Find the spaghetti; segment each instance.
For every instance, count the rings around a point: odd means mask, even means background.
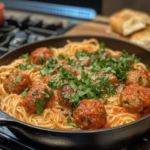
[[[149,109],[148,102],[142,97],[140,97],[142,105],[138,104],[141,109],[139,112],[133,105],[131,109],[137,111],[130,111],[129,107],[130,103],[134,103],[136,106],[136,94],[131,96],[134,97],[134,102],[131,102],[132,98],[127,98],[124,102],[124,97],[122,91],[131,85],[140,85],[138,87],[149,88],[142,83],[149,82],[149,75],[142,70],[148,71],[143,63],[134,63],[138,60],[132,57],[128,54],[124,52],[113,51],[109,49],[105,49],[104,44],[100,44],[95,38],[81,42],[72,42],[68,41],[68,44],[61,48],[53,48],[48,52],[37,54],[40,52],[31,53],[30,57],[27,55],[17,59],[9,65],[0,67],[0,108],[9,115],[24,122],[41,127],[62,130],[78,130],[85,129],[89,130],[96,129],[107,127],[113,127],[129,123],[138,119],[145,114],[145,108]],[[43,105],[38,104],[39,100],[37,97],[32,102],[36,107],[36,109],[40,108],[44,109],[42,113],[38,113],[38,111],[31,113],[28,111],[27,104],[29,97],[27,97],[32,90],[36,89],[36,87],[42,85],[44,90],[40,91],[41,93],[48,90],[53,91],[52,95],[47,96],[49,101],[47,102],[41,99]],[[30,83],[24,90],[25,95],[12,92],[13,91],[8,92],[6,86],[8,86],[7,80],[12,81],[10,79],[13,73],[13,80],[16,76],[17,79],[12,88],[19,86],[22,83],[17,80],[23,80],[23,76],[21,73],[28,75],[30,80]],[[85,108],[86,105],[91,105],[90,107],[94,106],[95,101],[99,101],[99,104],[95,103],[95,108],[91,108],[91,115],[99,117],[99,122],[96,122],[103,125],[97,127],[94,123],[93,118],[87,117],[89,119],[81,117],[81,113],[84,114],[84,109],[80,110],[79,108]],[[125,67],[127,72],[121,70],[113,69],[118,66],[111,66],[110,60],[115,64],[118,60],[129,65]],[[142,74],[136,77],[137,79],[132,78],[128,86],[125,81],[131,79],[127,77],[126,73],[132,71],[137,70]],[[101,110],[98,115],[95,109],[97,107]],[[37,57],[39,62],[31,61]],[[39,92],[38,90],[33,93],[39,96]],[[91,89],[87,88],[85,84],[90,85]],[[100,94],[95,92],[101,88]],[[51,81],[58,81],[56,85]],[[58,82],[62,83],[59,89],[59,85]],[[85,104],[82,103],[82,99],[84,99]],[[15,77],[14,72],[18,72]],[[31,94],[32,98],[36,95]],[[45,98],[47,93],[43,94]],[[78,98],[72,97],[78,95]],[[88,92],[84,91],[85,87]],[[39,84],[35,86],[31,84]],[[50,57],[47,59],[47,54]],[[95,90],[92,89],[95,85]],[[80,83],[81,83],[85,86],[83,87]],[[129,97],[130,94],[126,92]],[[86,77],[86,81],[82,81],[85,79]],[[142,81],[136,81],[142,79]],[[64,89],[67,88],[67,92]],[[67,87],[67,85],[71,86]]]

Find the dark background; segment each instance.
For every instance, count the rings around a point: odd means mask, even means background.
[[[91,8],[95,9],[98,14],[101,14],[102,13],[101,8],[102,5],[101,4],[102,0],[27,0],[29,1],[33,1],[44,2],[56,4],[60,4],[74,6],[78,6],[82,7]]]

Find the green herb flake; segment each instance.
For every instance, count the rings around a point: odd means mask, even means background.
[[[140,99],[138,100],[142,103],[144,103],[142,99]]]
[[[46,95],[44,96],[47,98],[49,98],[50,97],[46,90],[42,90],[41,93]]]
[[[38,95],[38,91],[34,91],[32,94],[32,96],[37,96]]]
[[[79,127],[73,124],[71,118],[68,118],[67,121],[67,125],[70,126],[77,128],[79,128]]]
[[[21,58],[26,59],[28,59],[29,55],[28,53],[21,55]]]
[[[77,88],[73,81],[72,82],[71,80],[70,85],[74,91],[75,92],[76,92]]]
[[[101,114],[106,114],[106,112],[104,111],[100,111]]]
[[[138,79],[139,82],[142,82],[142,78],[141,75]]]
[[[45,60],[45,58],[40,56],[39,58],[38,56],[38,58],[40,65],[44,65],[43,64]]]
[[[21,94],[22,97],[24,98],[27,94],[29,90],[29,88],[26,88]]]
[[[43,106],[46,104],[40,99],[34,99],[36,100],[32,101],[36,103],[36,109],[38,114],[42,115],[44,111]]]
[[[129,101],[125,100],[127,101],[124,101],[124,104],[128,104],[129,105],[130,104]]]
[[[6,75],[6,80],[9,76],[10,75]]]
[[[16,81],[17,82],[21,82],[22,78],[22,75],[18,75],[20,76],[17,76]]]
[[[13,81],[12,86],[16,86],[16,83],[14,82]]]
[[[53,47],[51,46],[47,47],[50,49],[48,50],[52,50]]]
[[[90,121],[88,121],[88,125],[91,125],[93,123]]]

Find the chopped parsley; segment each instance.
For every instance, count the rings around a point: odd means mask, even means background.
[[[53,69],[57,64],[57,60],[53,58],[50,57],[49,60],[48,60],[46,65],[40,70],[40,74],[43,75],[51,74],[55,71]]]
[[[42,90],[41,93],[46,95],[45,96],[44,103],[41,99],[37,99],[32,102],[35,102],[36,103],[36,107],[37,111],[38,114],[42,115],[44,110],[43,107],[45,104],[46,103],[48,102],[48,98],[49,98],[53,95],[53,91],[51,90],[50,89],[49,94],[46,90]],[[36,91],[35,90],[35,92],[36,92]],[[33,96],[33,93],[32,94]]]
[[[71,118],[68,118],[67,121],[67,125],[70,126],[77,128],[79,128],[79,127],[73,124]]]
[[[88,125],[91,125],[93,123],[90,121],[88,121]]]
[[[29,58],[29,54],[27,53],[20,56],[22,57],[20,58],[27,59]]]
[[[40,56],[39,58],[38,56],[38,58],[40,65],[44,65],[43,64],[45,60],[45,58]]]
[[[142,77],[141,76],[138,78],[139,82],[142,82]]]
[[[12,86],[16,86],[16,83],[14,82],[13,81]]]
[[[6,75],[6,78],[10,77],[8,76],[10,75]]]
[[[106,112],[104,111],[100,111],[101,114],[106,114]]]
[[[130,104],[129,101],[125,100],[127,101],[124,101],[124,104],[128,104],[129,105]]]
[[[31,62],[28,62],[26,65],[20,64],[18,66],[14,66],[17,68],[23,71],[28,70],[35,68],[36,69],[41,69],[35,65],[31,65]]]
[[[37,96],[38,95],[38,91],[37,90],[33,92],[32,95],[33,96]]]
[[[144,103],[143,100],[139,99],[140,102],[143,103]]]
[[[17,82],[21,82],[22,78],[22,75],[18,75],[20,76],[17,76],[16,81]]]
[[[64,55],[60,55],[59,54],[58,59],[61,60],[65,59],[65,56]]]
[[[36,109],[38,114],[42,115],[44,110],[43,107],[45,104],[41,99],[34,99],[36,100],[32,101],[36,103]]]
[[[26,88],[21,94],[22,97],[24,98],[27,94],[29,90],[29,88]]]
[[[47,47],[50,49],[48,50],[52,50],[53,47],[51,46]]]

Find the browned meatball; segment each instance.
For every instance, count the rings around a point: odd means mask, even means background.
[[[29,86],[31,81],[30,80],[29,76],[26,74],[19,71],[17,71],[12,73],[8,76],[9,77],[5,79],[3,83],[3,86],[6,92],[10,94],[13,93],[15,93],[19,95],[20,94]]]
[[[55,103],[59,101],[61,97],[60,94],[60,90],[55,90],[52,92],[54,92],[52,96],[50,97],[48,102],[46,104],[46,108],[54,108],[52,107],[56,105],[57,104]]]
[[[70,73],[71,71],[73,75],[76,76],[80,75],[80,71],[71,67],[72,66],[67,65],[62,68],[64,68],[70,71]]]
[[[109,77],[109,79],[110,83],[114,85],[115,83],[119,83],[119,82],[115,74],[111,73],[108,73]],[[101,71],[97,73],[95,77],[96,78],[106,75],[105,74],[103,71]],[[96,81],[98,79],[93,80]]]
[[[99,129],[101,128],[106,124],[107,120],[107,116],[106,111],[102,102],[97,100],[91,99],[85,99],[83,100],[82,100],[80,104],[73,113],[73,117],[75,118],[75,122],[81,129],[86,130],[90,130]]]
[[[27,94],[24,98],[22,102],[21,101],[20,105],[23,106],[28,113],[31,114],[35,113],[37,111],[36,108],[36,102],[35,104],[34,100],[39,99],[44,102],[45,102],[45,97],[46,95],[41,92],[43,91],[47,91],[45,92],[49,93],[50,89],[45,85],[41,83],[37,84],[33,84]]]
[[[68,101],[70,100],[68,99],[63,97],[66,95],[69,95],[73,93],[74,93],[74,91],[71,87],[70,84],[66,84],[68,85],[64,85],[62,88],[61,93],[61,98],[59,100],[59,104],[65,107],[72,107],[73,105],[73,103]]]
[[[150,85],[150,79],[148,75],[143,72],[145,71],[141,70],[134,70],[130,71],[126,73],[127,77],[128,78],[124,81],[125,85],[137,84],[141,86],[149,87]]]
[[[44,76],[43,81],[44,84],[48,84],[49,79],[52,79],[52,76],[50,74],[46,74],[48,75]]]
[[[137,84],[132,84],[134,85],[130,85],[125,88],[121,93],[120,99],[121,99],[122,106],[128,110],[128,111],[132,113],[136,113],[144,111],[145,108],[150,108],[150,88],[145,87],[141,86],[140,86]]]
[[[32,52],[30,56],[30,61],[34,64],[41,65],[46,62],[49,58],[49,57],[53,57],[54,55],[53,51],[52,51],[45,47],[40,47],[42,48],[39,48]]]
[[[90,64],[91,57],[90,59],[90,57],[86,57],[84,60],[77,62],[82,66],[88,67]]]

